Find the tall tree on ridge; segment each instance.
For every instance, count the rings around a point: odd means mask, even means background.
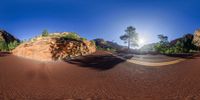
[[[136,28],[131,26],[128,26],[126,30],[125,29],[125,34],[121,36],[120,35],[120,39],[124,41],[124,43],[128,43],[128,50],[130,50],[130,47],[134,47],[138,46],[138,33],[136,33]]]

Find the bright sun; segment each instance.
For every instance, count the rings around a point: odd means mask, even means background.
[[[145,43],[144,39],[140,38],[138,42],[139,46],[140,46],[144,45],[144,41]]]

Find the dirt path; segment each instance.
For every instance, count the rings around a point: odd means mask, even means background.
[[[66,62],[55,62],[47,63],[30,60],[17,57],[12,55],[0,57],[0,100],[11,100],[9,99],[18,100],[62,100],[66,99],[73,100],[103,100],[109,99],[118,100],[200,100],[200,58],[189,59],[180,63],[172,65],[159,68],[147,67],[126,62],[103,52],[99,52],[94,55]]]

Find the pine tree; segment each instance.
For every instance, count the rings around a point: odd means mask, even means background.
[[[120,39],[124,41],[124,43],[128,43],[128,51],[132,45],[132,47],[134,47],[138,46],[138,33],[136,33],[136,28],[135,28],[131,26],[127,27],[127,29],[125,30],[125,34],[121,36],[120,35]]]

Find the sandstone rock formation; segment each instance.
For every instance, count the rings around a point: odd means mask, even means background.
[[[199,29],[197,30],[196,30],[194,34],[193,43],[198,47],[200,47],[200,29]]]
[[[73,57],[82,55],[86,55],[92,53],[96,51],[96,47],[94,43],[90,41],[86,40],[76,39],[65,38],[64,36],[68,35],[67,31],[62,33],[57,33],[44,37],[39,37],[35,38],[28,42],[26,42],[20,45],[15,49],[12,51],[14,55],[20,56],[37,60],[45,61],[49,61],[56,60],[65,59]]]

